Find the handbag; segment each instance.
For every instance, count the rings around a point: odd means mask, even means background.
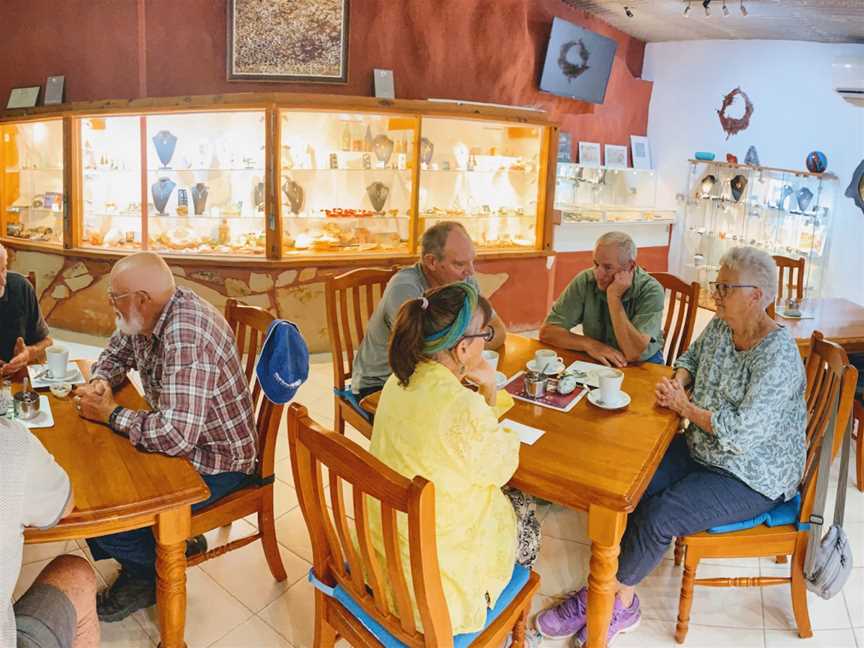
[[[833,441],[839,404],[839,392],[832,410],[832,419],[821,446],[814,505],[809,520],[810,524],[804,570],[805,581],[808,589],[824,599],[830,599],[842,589],[852,572],[853,562],[851,547],[847,536],[842,527],[845,505],[852,424],[851,415],[846,427],[841,433],[843,437],[838,489],[834,512],[833,523],[822,537],[823,517],[830,475]]]

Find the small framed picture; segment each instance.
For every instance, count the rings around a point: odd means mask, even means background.
[[[48,76],[46,84],[45,93],[43,101],[44,105],[54,105],[63,103],[64,81],[64,76]]]
[[[12,89],[7,104],[6,109],[28,108],[36,106],[40,90],[40,86],[17,88]]]
[[[373,77],[375,97],[378,98],[395,99],[395,91],[393,70],[377,68],[373,70]]]
[[[579,142],[579,164],[588,167],[599,167],[601,154],[599,143],[587,142]]]
[[[651,169],[652,167],[648,137],[631,135],[631,150],[633,162],[633,167],[639,169]]]
[[[606,144],[605,147],[605,166],[608,168],[622,169],[627,167],[627,147],[625,146]]]
[[[559,135],[557,161],[560,162],[568,163],[572,161],[572,137],[570,132],[559,131]]]

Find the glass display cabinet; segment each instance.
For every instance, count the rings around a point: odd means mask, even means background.
[[[37,242],[56,247],[61,246],[63,238],[64,194],[64,169],[63,124],[62,119],[47,120],[0,124],[0,230],[3,236],[19,240]]]
[[[513,125],[509,123],[439,117],[423,117],[419,150],[420,170],[419,203],[420,232],[442,220],[457,220],[465,226],[478,249],[534,249],[542,236],[538,231],[538,224],[542,224],[541,175],[544,129],[536,126]]]
[[[674,223],[675,211],[655,209],[656,197],[656,176],[654,171],[646,169],[594,167],[577,164],[560,162],[556,167],[555,209],[561,211],[561,223]]]
[[[285,110],[280,112],[280,176],[279,189],[282,226],[282,253],[287,256],[307,254],[311,252],[341,253],[409,252],[410,229],[413,200],[415,144],[419,121],[416,117],[393,114],[319,112]]]
[[[707,284],[716,277],[720,258],[731,246],[748,245],[765,250],[771,254],[793,258],[805,257],[805,299],[819,296],[828,251],[830,218],[836,189],[836,177],[827,173],[817,174],[800,171],[715,162],[690,160],[686,201],[681,275],[689,281],[698,280],[707,296]],[[713,307],[709,299],[704,305]]]

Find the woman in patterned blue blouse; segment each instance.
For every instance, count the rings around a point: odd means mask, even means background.
[[[750,247],[735,247],[722,256],[717,280],[709,285],[718,309],[714,318],[685,354],[676,361],[673,379],[663,378],[656,388],[657,403],[691,421],[684,434],[675,438],[629,522],[622,540],[617,578],[619,584],[609,637],[634,629],[640,620],[639,601],[633,589],[659,562],[675,537],[758,516],[794,496],[802,475],[806,454],[805,437],[806,416],[804,367],[793,336],[767,315],[765,309],[776,297],[777,266],[767,253]],[[545,636],[562,637],[577,632],[577,640],[584,644],[587,595],[585,588],[563,603],[538,615],[537,627]]]

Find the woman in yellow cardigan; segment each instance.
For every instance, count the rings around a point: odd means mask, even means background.
[[[420,474],[435,484],[436,536],[442,581],[454,634],[482,630],[487,614],[510,579],[515,562],[531,567],[539,549],[539,524],[534,515],[533,502],[517,490],[503,489],[517,468],[520,442],[516,434],[501,427],[497,418],[514,404],[508,393],[496,390],[494,369],[481,357],[485,340],[491,339],[492,331],[487,325],[492,311],[487,301],[468,283],[455,283],[427,291],[423,297],[406,302],[398,313],[389,342],[389,362],[393,372],[383,389],[374,422],[370,453],[407,478]],[[404,564],[408,564],[407,526],[399,526]],[[380,528],[372,528],[374,542],[383,556]],[[465,378],[479,387],[478,393],[462,385]],[[415,608],[415,623],[421,624]]]

